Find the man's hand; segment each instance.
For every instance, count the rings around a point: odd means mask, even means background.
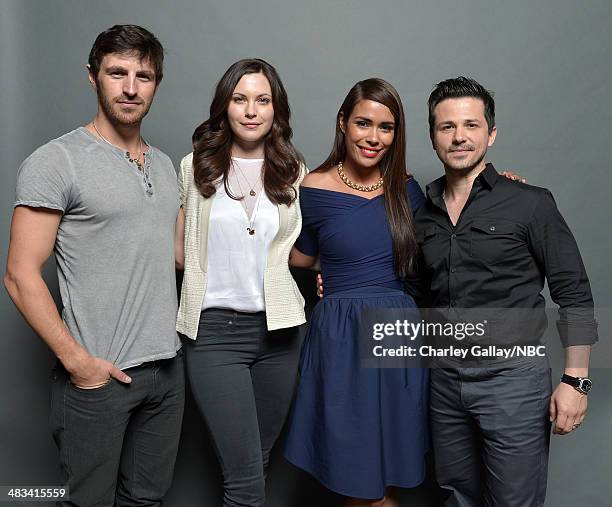
[[[131,378],[111,363],[103,359],[94,357],[83,350],[76,359],[66,365],[66,368],[70,375],[70,382],[77,387],[84,389],[93,389],[104,386],[112,378],[124,383],[131,383]]]
[[[318,273],[316,278],[317,290],[317,294],[319,298],[323,298],[323,281],[321,273]]]
[[[6,273],[4,280],[9,295],[26,320],[48,345],[70,374],[72,382],[79,387],[88,388],[101,387],[112,377],[122,382],[131,383],[130,378],[110,362],[91,356],[71,335],[58,312],[53,299],[41,275],[42,266],[52,252],[62,215],[60,211],[43,208],[32,208],[18,205],[13,215]]]
[[[564,435],[569,433],[581,425],[584,420],[586,414],[588,401],[587,396],[578,392],[571,386],[564,383],[560,383],[552,394],[550,401],[550,421],[554,423],[553,434]]]

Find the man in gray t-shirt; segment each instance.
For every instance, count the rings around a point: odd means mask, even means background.
[[[58,445],[63,479],[69,487],[70,505],[146,505],[158,505],[169,487],[178,446],[184,399],[184,381],[180,342],[174,328],[177,308],[175,277],[175,230],[180,207],[175,172],[169,157],[146,143],[139,134],[141,121],[148,111],[162,76],[163,48],[153,34],[135,25],[117,25],[98,35],[89,57],[89,78],[99,100],[95,120],[44,145],[25,160],[19,171],[5,282],[9,294],[30,325],[50,347],[59,360],[53,376],[51,418],[54,439]],[[41,267],[54,249],[63,308],[61,318],[41,274]]]

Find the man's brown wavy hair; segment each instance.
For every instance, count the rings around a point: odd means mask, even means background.
[[[113,53],[125,54],[136,53],[141,60],[149,60],[154,68],[157,87],[163,78],[164,49],[158,39],[150,32],[144,28],[137,25],[115,25],[98,35],[90,51],[88,62],[92,76],[97,80],[101,64],[105,55]]]
[[[193,163],[195,184],[204,197],[209,198],[216,192],[216,186],[221,178],[226,191],[234,199],[241,199],[233,196],[228,186],[227,178],[231,162],[231,153],[233,134],[227,116],[227,110],[238,82],[245,74],[262,73],[270,83],[274,113],[273,124],[264,141],[264,160],[262,176],[263,186],[268,197],[272,203],[290,205],[297,197],[293,187],[300,174],[303,159],[292,143],[292,130],[290,126],[290,109],[285,89],[275,68],[264,60],[258,59],[243,59],[230,66],[216,86],[214,97],[211,104],[209,118],[195,129],[192,139],[193,145]]]

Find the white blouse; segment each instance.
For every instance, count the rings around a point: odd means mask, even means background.
[[[264,275],[269,247],[279,230],[279,215],[277,207],[269,199],[260,185],[257,189],[257,200],[250,220],[241,201],[230,198],[225,191],[224,185],[220,184],[217,188],[213,200],[209,223],[207,248],[208,282],[201,309],[214,308],[222,308],[245,312],[265,311],[264,284]],[[246,164],[243,159],[234,159],[234,163],[239,162],[243,170],[248,169],[252,171],[257,168],[248,165],[259,164],[259,171],[263,160],[253,160]],[[230,186],[231,193],[236,196],[241,195],[240,189]],[[251,227],[256,233],[249,234]]]

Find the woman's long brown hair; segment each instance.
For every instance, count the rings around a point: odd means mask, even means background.
[[[231,65],[217,84],[208,119],[195,129],[192,139],[193,145],[193,163],[195,184],[202,195],[207,198],[215,193],[218,182],[222,179],[227,193],[234,199],[240,199],[231,194],[227,181],[231,160],[231,151],[233,136],[227,117],[227,110],[235,89],[242,76],[252,73],[263,73],[271,85],[274,116],[273,124],[264,141],[263,186],[268,197],[273,203],[290,205],[297,197],[293,187],[299,176],[303,159],[291,142],[292,132],[290,125],[290,110],[286,93],[279,76],[273,66],[260,59],[243,59]]]
[[[394,138],[392,144],[379,163],[383,179],[384,199],[387,217],[393,242],[393,254],[395,271],[401,279],[415,272],[418,246],[415,233],[414,221],[406,188],[406,180],[407,176],[405,156],[405,120],[403,108],[399,94],[388,82],[378,78],[372,78],[356,83],[345,98],[336,117],[336,131],[331,153],[316,170],[328,170],[346,159],[345,136],[340,127],[340,119],[343,118],[347,124],[356,104],[363,100],[371,100],[387,106],[395,119]]]

